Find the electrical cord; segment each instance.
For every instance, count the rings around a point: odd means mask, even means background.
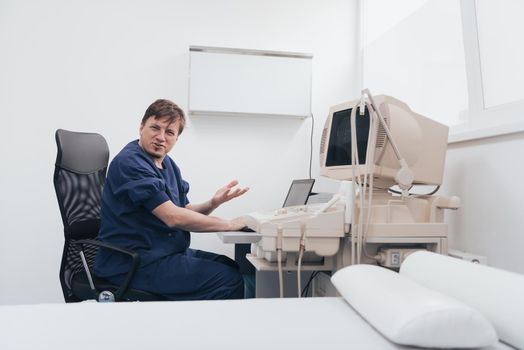
[[[307,297],[307,294],[308,296],[310,286],[313,280],[320,272],[321,271],[314,271],[311,275],[306,284],[304,288],[303,290],[302,288],[301,296],[303,297]]]
[[[373,172],[376,142],[378,130],[380,126],[380,121],[370,103],[364,100],[362,95],[359,107],[356,103],[353,109],[350,118],[352,150],[351,154],[352,168],[352,180],[356,189],[358,189],[358,197],[360,205],[358,212],[358,222],[352,226],[351,241],[351,246],[352,264],[360,264],[362,253],[368,258],[377,259],[367,251],[367,237],[371,219],[373,188]],[[356,123],[357,105],[360,110],[360,116],[365,116],[365,107],[369,112],[369,128],[370,130],[367,144],[365,169],[364,174],[360,173],[358,149],[357,144]],[[357,218],[356,213],[356,205],[354,205],[353,218]],[[355,199],[356,195],[354,189],[353,194],[353,203],[356,203]],[[367,207],[367,214],[364,220],[364,212]]]
[[[378,123],[372,118],[372,114],[370,112],[370,133],[371,137],[368,138],[367,152],[366,171],[366,179],[369,178],[369,185],[365,180],[364,185],[364,195],[366,192],[366,187],[369,187],[368,191],[367,208],[367,212],[366,223],[364,228],[363,237],[362,251],[366,257],[374,259],[374,256],[371,256],[367,250],[367,237],[371,220],[372,209],[373,187],[373,177],[375,153],[378,130],[380,126],[380,123]],[[371,112],[371,106],[366,101],[365,105]]]
[[[311,125],[310,144],[310,148],[309,167],[309,179],[312,179],[312,161],[313,147],[313,143],[314,125],[314,116],[315,115],[311,114]]]
[[[297,280],[297,284],[298,290],[297,291],[299,299],[301,296],[301,272],[300,274],[301,269],[301,265],[303,254],[305,249],[305,245],[304,241],[305,237],[305,229],[306,228],[302,227],[302,233],[300,241],[299,255],[298,260]],[[309,168],[309,179],[312,179],[312,164],[313,146],[314,124],[314,116],[315,115],[311,114],[311,121],[310,144]],[[282,298],[282,291],[281,296]]]
[[[300,279],[301,273],[300,274],[302,258],[305,248],[304,244],[305,232],[305,228],[303,228],[303,232],[301,237],[300,250],[298,261],[297,282],[298,290],[297,290],[299,299],[301,296],[301,277]],[[312,162],[313,146],[314,124],[314,116],[315,115],[311,114],[311,124],[310,141],[310,145],[309,168],[309,179],[312,179]]]
[[[350,120],[349,120],[351,135],[351,161],[353,190],[352,191],[352,213],[351,236],[351,264],[354,265],[356,261],[356,250],[358,250],[358,225],[355,225],[355,221],[357,216],[356,195],[357,176],[356,169],[356,165],[358,161],[355,156],[358,152],[358,149],[356,149],[356,134],[354,125],[356,113],[356,109],[357,105],[355,104],[351,113]]]
[[[351,142],[351,153],[352,175],[352,180],[355,186],[358,186],[358,197],[360,204],[360,210],[358,211],[358,220],[357,224],[352,224],[352,238],[355,237],[356,245],[356,264],[360,264],[363,240],[363,223],[364,201],[365,192],[366,174],[364,174],[364,179],[362,179],[362,175],[360,171],[359,156],[357,143],[356,124],[356,117],[358,105],[358,101],[353,107],[350,118]],[[356,215],[356,205],[354,204],[354,213]],[[370,159],[366,159],[366,163],[368,163]],[[357,216],[355,215],[352,218],[356,218]],[[358,175],[357,172],[357,167],[358,169]]]
[[[297,274],[297,290],[298,298],[301,298],[301,266],[304,250],[304,246],[301,242],[300,246],[298,259]]]
[[[278,266],[279,286],[279,297],[282,298],[283,298],[283,279],[282,260],[282,250],[281,248],[277,248],[277,262]]]
[[[280,225],[277,230],[277,247],[276,245],[277,255],[278,272],[279,280],[279,294],[280,298],[284,298],[284,284],[283,279],[282,258],[282,228]]]
[[[299,245],[299,252],[297,270],[297,294],[299,299],[301,296],[301,267],[302,263],[303,255],[305,251],[305,239],[306,227],[305,222],[301,222],[301,235]]]
[[[440,185],[437,185],[431,192],[424,194],[419,194],[409,193],[409,196],[417,197],[418,196],[430,196],[436,193],[440,189]],[[391,188],[386,189],[390,192],[397,194],[403,194],[399,191],[395,190],[392,188]]]

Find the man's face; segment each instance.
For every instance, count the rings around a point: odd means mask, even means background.
[[[146,120],[146,122],[140,126],[140,136],[139,143],[143,150],[155,159],[162,161],[167,154],[173,147],[178,139],[180,120],[178,119],[173,123],[169,123],[167,119],[151,117]]]

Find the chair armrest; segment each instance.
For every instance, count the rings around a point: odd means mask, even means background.
[[[118,302],[128,289],[131,281],[140,263],[140,258],[139,254],[133,251],[127,250],[107,243],[92,239],[85,239],[81,240],[73,241],[70,243],[80,246],[80,249],[83,250],[83,245],[88,245],[101,247],[109,249],[130,256],[132,260],[132,264],[130,269],[123,283],[118,288],[115,293],[115,300]]]

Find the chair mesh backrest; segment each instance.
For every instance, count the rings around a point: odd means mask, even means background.
[[[98,232],[98,227],[96,227],[100,218],[100,206],[102,189],[105,182],[105,177],[106,167],[90,174],[79,174],[63,169],[57,167],[55,178],[55,189],[57,193],[57,198],[61,203],[62,217],[64,225],[64,231],[66,238],[95,238]]]
[[[54,184],[64,227],[65,242],[60,271],[60,279],[66,301],[76,301],[71,291],[71,280],[76,273],[84,270],[78,248],[71,243],[79,239],[91,239],[97,237],[100,224],[100,209],[102,189],[105,182],[109,153],[107,143],[101,135],[92,133],[81,133],[62,130],[57,130],[56,134],[57,150],[57,157],[55,165]],[[89,264],[93,264],[97,248],[85,246],[84,253]]]

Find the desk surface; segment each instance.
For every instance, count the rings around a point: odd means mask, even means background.
[[[224,232],[216,232],[217,236],[221,239],[222,242],[226,243],[230,243],[245,244],[254,243],[258,242],[261,238],[260,234],[255,232],[233,231],[228,231]]]

